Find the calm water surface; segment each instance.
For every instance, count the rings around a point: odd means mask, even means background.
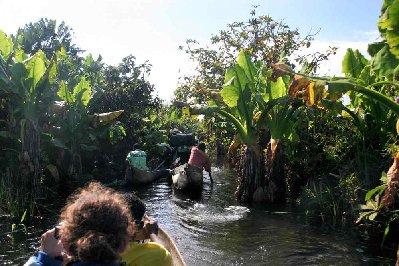
[[[177,193],[172,189],[170,183],[165,180],[160,180],[148,187],[142,188],[137,191],[138,195],[146,202],[148,214],[160,224],[174,239],[188,265],[395,265],[392,260],[377,258],[366,254],[360,243],[348,234],[334,232],[326,233],[319,229],[305,223],[303,219],[290,212],[271,212],[263,209],[241,206],[234,200],[235,183],[235,174],[229,169],[221,165],[212,168],[215,183],[212,187],[206,177],[202,194],[194,196]],[[0,265],[21,265],[37,250],[41,233],[52,226],[57,220],[56,213],[54,216],[38,221],[28,229],[28,234],[26,238],[22,226],[14,235],[14,239],[10,238],[10,225],[0,223]],[[121,191],[127,191],[126,188],[120,188]]]

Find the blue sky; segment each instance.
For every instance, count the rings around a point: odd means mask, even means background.
[[[339,75],[343,56],[347,47],[359,48],[361,52],[366,53],[367,45],[378,37],[377,22],[383,0],[280,0],[276,1],[266,0],[195,0],[72,0],[68,1],[50,0],[15,0],[0,2],[0,29],[10,34],[27,23],[36,21],[43,17],[64,21],[72,28],[75,34],[74,42],[81,48],[95,55],[101,54],[107,64],[117,65],[122,58],[130,54],[134,55],[139,63],[149,60],[153,67],[150,81],[155,84],[158,94],[164,99],[170,99],[176,86],[179,75],[192,72],[193,66],[185,53],[178,50],[178,45],[183,45],[188,38],[196,39],[205,46],[212,35],[225,28],[229,22],[248,20],[253,5],[258,5],[257,15],[270,15],[274,20],[282,20],[292,28],[298,28],[302,34],[320,31],[311,47],[312,51],[324,51],[330,44],[339,47],[337,55],[322,65],[321,74]]]

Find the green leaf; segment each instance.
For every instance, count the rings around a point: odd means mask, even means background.
[[[66,51],[64,47],[63,48],[62,46],[60,50],[56,52],[56,57],[61,60],[64,60],[68,58]]]
[[[378,214],[378,212],[375,212],[371,213],[368,217],[369,220],[372,221],[375,219]]]
[[[383,4],[382,12],[381,16],[378,21],[378,25],[381,30],[387,30],[391,28],[394,28],[399,27],[399,22],[397,18],[399,17],[399,1],[395,0],[390,0],[392,1],[385,1],[384,6]]]
[[[250,82],[243,68],[236,64],[233,69],[234,69],[235,73],[235,77],[233,81],[234,85],[235,86],[240,89],[241,92],[243,92],[249,82]]]
[[[225,104],[230,107],[236,107],[238,102],[238,100],[240,97],[240,91],[237,87],[229,85],[225,86],[223,86],[223,88],[220,93],[221,96]]]
[[[241,50],[239,53],[237,61],[238,65],[243,69],[249,81],[254,82],[255,79],[254,79],[257,72],[255,67],[252,63],[249,57],[244,51],[245,50]]]
[[[212,107],[216,107],[217,105],[217,104],[213,99],[209,99],[207,102],[208,106]]]
[[[4,87],[10,83],[9,77],[5,69],[5,67],[3,67],[0,63],[0,81],[1,81],[5,84]],[[6,88],[0,88],[4,90]],[[1,60],[0,62],[1,64]]]
[[[45,73],[46,69],[44,61],[45,61],[45,57],[44,53],[40,50],[28,61],[27,65],[28,75],[28,79],[32,80],[31,88],[30,86],[30,91],[33,92],[36,87],[36,86]]]
[[[85,59],[84,64],[89,67],[90,66],[92,65],[94,61],[92,55],[90,54],[88,55],[87,55]]]
[[[367,216],[371,213],[369,212],[365,212],[361,213],[355,223],[357,224],[362,220],[366,218],[367,218]]]
[[[271,87],[270,98],[272,99],[276,99],[284,96],[287,95],[287,89],[282,77],[280,77],[275,81],[277,82],[271,82]]]
[[[71,104],[75,102],[75,98],[74,97],[70,92],[67,85],[66,81],[62,80],[64,81],[61,81],[60,87],[57,93],[58,96],[63,100],[69,104]]]
[[[385,229],[384,231],[383,238],[381,244],[382,247],[383,243],[385,243],[386,238],[390,230],[390,224],[388,224]]]
[[[370,61],[372,70],[376,72],[377,76],[382,77],[386,77],[391,79],[393,75],[394,69],[398,66],[399,62],[399,60],[390,52],[389,47],[386,43],[375,55]]]
[[[49,83],[53,84],[55,81],[57,73],[57,65],[58,64],[54,63],[49,65],[50,68],[48,76],[48,79]]]
[[[20,223],[23,223],[26,217],[27,211],[28,210],[25,210],[21,218]]]
[[[380,180],[383,184],[387,185],[388,180],[387,179],[387,173],[386,172],[382,172]]]
[[[14,222],[11,227],[11,233],[13,233],[15,231],[16,225]]]
[[[90,82],[84,77],[82,77],[79,83],[75,86],[73,90],[73,94],[74,98],[78,101],[79,99],[83,104],[85,106],[87,106],[91,98],[91,89]]]
[[[363,69],[366,65],[370,64],[369,63],[369,60],[368,60],[362,55],[358,49],[357,48],[354,52],[354,54],[355,56],[362,66]]]
[[[224,82],[224,85],[231,85],[233,81],[233,79],[235,76],[235,72],[233,68],[231,68],[226,71]]]
[[[365,201],[369,201],[372,197],[374,195],[377,193],[379,193],[385,189],[386,187],[386,185],[382,185],[375,187],[376,188],[369,190],[371,191],[368,191],[365,197]]]
[[[360,74],[364,66],[362,62],[364,57],[360,54],[358,50],[354,51],[350,48],[348,48],[343,60],[342,65],[342,73],[346,74],[346,76],[353,77],[358,77]]]
[[[7,37],[7,36],[1,29],[0,31],[0,57],[1,55],[4,60],[7,60],[9,55],[11,54],[13,46],[13,42],[11,38],[12,37]]]
[[[373,77],[370,72],[371,72],[371,67],[372,66],[368,65],[364,67],[361,72],[359,78],[364,84],[362,85],[367,86],[375,82]]]
[[[399,33],[396,31],[388,30],[390,31],[387,31],[386,36],[387,44],[388,42],[390,52],[398,59],[399,59]],[[399,16],[398,19],[399,21]],[[398,29],[399,31],[399,26]]]
[[[19,63],[23,63],[27,58],[28,60],[28,55],[26,54],[21,46],[17,46],[19,47],[15,50],[14,56],[15,62]]]
[[[368,44],[368,50],[367,50],[370,55],[370,56],[374,57],[385,45],[386,44],[385,41],[381,41],[383,42],[376,42]]]
[[[13,93],[18,94],[19,94],[19,96],[25,97],[26,91],[24,84],[26,79],[28,75],[28,72],[24,64],[20,63],[15,63],[11,68],[11,80],[9,83],[9,87]],[[17,84],[19,85],[17,87],[16,83]]]

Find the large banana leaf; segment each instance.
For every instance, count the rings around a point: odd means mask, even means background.
[[[399,0],[385,0],[382,9],[382,13],[378,21],[378,26],[383,37],[385,37],[389,46],[389,51],[399,60]]]
[[[7,60],[12,51],[13,47],[13,42],[11,38],[12,37],[7,37],[7,36],[1,29],[0,31],[0,56],[5,60]]]

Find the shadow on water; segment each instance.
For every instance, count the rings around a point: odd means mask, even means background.
[[[350,234],[335,232],[326,233],[318,228],[306,224],[303,219],[291,212],[272,212],[263,208],[246,207],[237,203],[234,197],[234,193],[236,186],[236,177],[234,171],[221,162],[211,169],[215,183],[211,185],[208,178],[204,179],[203,191],[197,195],[183,193],[173,190],[169,180],[162,179],[149,186],[139,189],[135,192],[146,202],[148,214],[160,224],[174,239],[188,265],[393,265],[394,261],[373,257],[364,253],[360,245]],[[22,264],[38,248],[40,235],[43,231],[56,221],[55,216],[28,229],[29,233],[27,239],[23,237],[14,240],[12,245],[5,231],[1,231],[1,237],[5,237],[0,243],[0,264]],[[119,187],[119,190],[127,192],[129,188]],[[6,228],[0,223],[1,230]]]

